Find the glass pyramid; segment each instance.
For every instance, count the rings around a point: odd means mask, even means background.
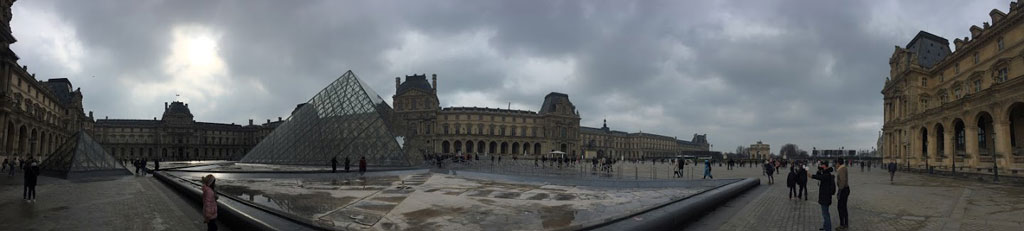
[[[40,169],[43,174],[66,178],[74,178],[94,176],[117,175],[130,175],[131,173],[118,161],[106,152],[99,143],[96,142],[87,134],[81,131],[76,133],[73,137],[59,147],[48,157],[40,164]]]
[[[340,166],[346,157],[350,158],[352,165],[357,166],[360,158],[365,157],[369,166],[409,166],[414,163],[403,153],[402,138],[395,136],[391,131],[389,122],[392,111],[390,106],[351,71],[348,71],[318,93],[306,103],[297,108],[288,119],[252,149],[240,161],[244,163],[302,165],[329,165],[332,158],[337,156]]]

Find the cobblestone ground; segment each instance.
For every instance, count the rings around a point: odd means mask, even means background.
[[[148,176],[129,176],[81,181],[72,181],[40,176],[40,183],[37,187],[37,200],[33,204],[22,200],[22,177],[20,173],[9,178],[6,173],[0,176],[0,230],[205,230],[199,210],[199,206],[187,201],[155,179]]]
[[[850,230],[1022,230],[1024,226],[1024,188],[1017,186],[996,185],[949,178],[899,172],[891,183],[886,172],[876,168],[862,172],[859,167],[850,168],[851,194],[849,201]],[[737,212],[722,222],[705,227],[721,230],[815,230],[821,227],[820,207],[817,203],[817,180],[809,180],[808,191],[812,196],[807,200],[789,199],[785,181],[788,169],[775,176],[776,184],[767,185],[767,179],[755,168],[738,168],[732,171],[720,168],[714,172],[716,177],[726,178],[741,177],[760,177],[762,184],[759,189],[750,191],[761,195],[748,195],[753,199],[739,208]],[[834,196],[830,212],[834,228],[838,226],[838,212]],[[715,216],[714,211],[709,217]]]

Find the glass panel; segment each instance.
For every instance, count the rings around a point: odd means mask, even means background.
[[[392,111],[391,107],[354,74],[350,70],[330,84],[311,99],[306,106],[301,107],[245,156],[241,161],[249,163],[310,165],[325,165],[334,157],[338,157],[340,161],[347,157],[356,163],[360,157],[366,157],[368,166],[409,166],[420,161],[412,156],[406,156],[400,144],[401,137],[397,137],[392,133],[389,119]]]

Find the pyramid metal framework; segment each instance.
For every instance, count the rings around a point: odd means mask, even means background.
[[[101,145],[93,140],[89,135],[84,132],[79,131],[70,139],[59,147],[46,159],[40,165],[40,169],[43,174],[66,178],[75,178],[95,176],[120,175],[129,175],[131,174],[121,163],[106,152]]]
[[[348,71],[322,90],[306,103],[297,107],[290,117],[244,156],[240,162],[247,163],[301,165],[328,165],[333,157],[337,157],[339,162],[344,162],[345,157],[349,157],[354,166],[362,156],[367,159],[367,164],[371,166],[411,166],[410,158],[402,151],[403,138],[393,135],[389,121],[392,111],[390,106],[351,71]]]

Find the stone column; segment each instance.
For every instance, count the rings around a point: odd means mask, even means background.
[[[955,157],[954,142],[955,144],[954,129],[947,129],[944,125],[944,133],[943,137],[944,141],[944,153],[946,157],[943,161],[944,166],[952,166],[952,162]]]
[[[964,131],[965,131],[965,145],[966,153],[969,158],[968,163],[964,163],[964,167],[976,167],[979,161],[978,133],[978,129],[976,124],[972,123],[970,124],[966,124]]]
[[[932,166],[934,163],[933,159],[934,159],[939,155],[937,150],[937,144],[936,140],[939,138],[935,135],[935,130],[928,130],[927,135],[927,158],[925,158],[926,164],[928,166]]]
[[[1001,158],[995,158],[994,161],[996,161],[999,168],[1005,171],[1006,168],[1009,167],[1012,162],[1012,149],[1010,139],[1010,129],[1008,121],[1001,121],[993,124],[993,128],[995,129],[995,154]]]

